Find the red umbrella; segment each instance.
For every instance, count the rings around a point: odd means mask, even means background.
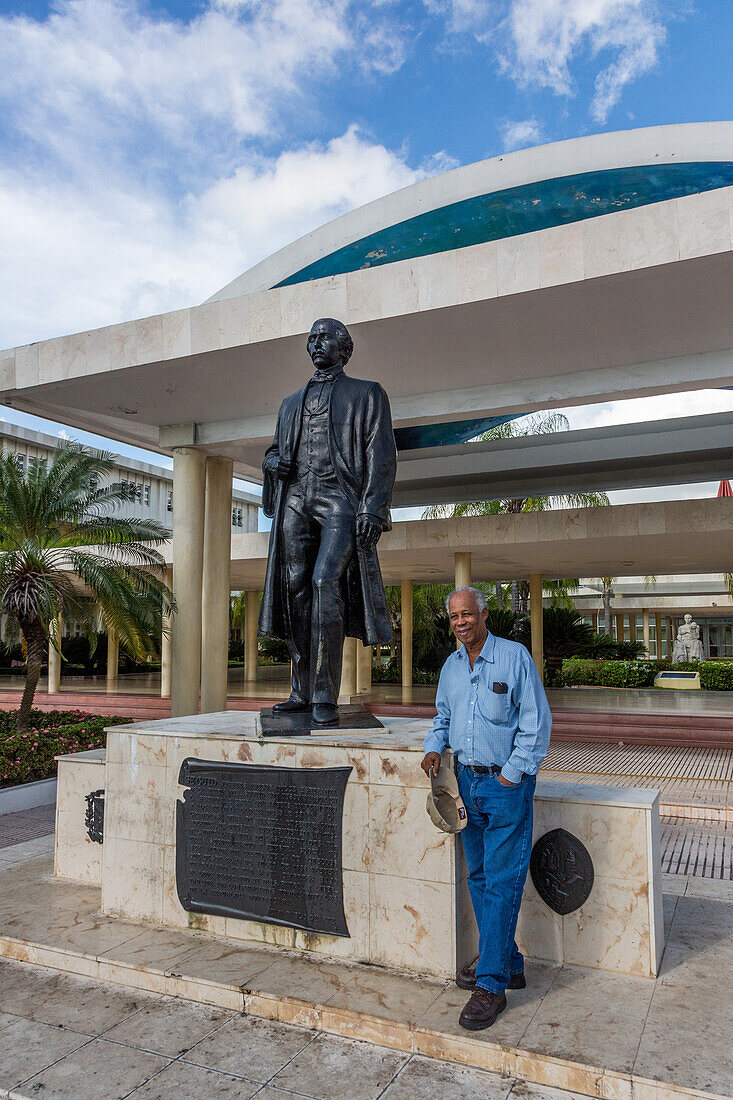
[[[733,492],[730,481],[726,479],[720,481],[717,497],[733,497]]]

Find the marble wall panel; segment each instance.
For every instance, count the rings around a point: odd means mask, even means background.
[[[163,313],[162,320],[163,359],[173,359],[190,355],[191,349],[190,308]]]
[[[104,328],[88,331],[84,334],[85,344],[85,370],[87,374],[106,372],[110,369],[110,342],[108,329]]]
[[[539,247],[537,234],[528,234],[503,239],[497,242],[498,295],[507,295],[539,289]]]
[[[235,298],[225,299],[219,303],[219,317],[220,333],[219,344],[222,349],[248,344],[250,335],[249,316],[249,302],[247,296],[240,296]]]
[[[425,808],[426,796],[424,790],[393,785],[369,785],[369,868],[374,873],[399,876],[405,879],[420,879],[430,882],[451,884],[454,878],[453,841],[451,835],[438,830],[429,819]]]
[[[110,370],[123,369],[137,363],[137,326],[135,322],[125,322],[110,327],[109,331],[110,343]]]
[[[342,821],[342,865],[345,870],[366,872],[369,868],[370,837],[369,820],[369,789],[366,785],[348,782],[345,794]]]
[[[281,312],[282,335],[307,334],[316,316],[314,312],[314,285],[312,281],[280,288]]]
[[[105,838],[117,838],[162,844],[170,841],[166,835],[170,818],[170,806],[166,794],[166,768],[146,765],[139,766],[130,761],[126,764],[113,764],[107,767],[105,805]]]
[[[566,963],[586,966],[644,977],[652,977],[655,969],[651,953],[649,883],[632,883],[610,879],[596,878],[591,895],[585,904],[573,913],[563,918],[563,958]]]
[[[455,945],[455,911],[454,890],[450,884],[410,880],[390,875],[370,874],[370,959],[374,963],[447,978],[454,977],[456,956]]]
[[[160,314],[140,319],[137,323],[138,330],[137,337],[137,354],[141,362],[156,362],[163,359],[163,339],[162,320]]]
[[[539,279],[541,287],[553,286],[575,281],[582,281],[584,272],[582,222],[544,230],[538,234],[539,264]]]
[[[457,273],[455,252],[444,252],[421,257],[416,264],[416,269],[419,310],[428,310],[455,305],[457,300]]]
[[[484,300],[496,297],[498,288],[497,277],[497,247],[495,241],[489,243],[466,247],[456,251],[456,294],[458,303]]]
[[[108,915],[119,915],[134,920],[147,920],[162,924],[162,911],[164,868],[164,849],[162,845],[109,837],[103,845],[102,912]]]
[[[346,290],[347,300],[346,323],[353,324],[381,316],[382,296],[381,268],[372,268],[346,274]]]
[[[2,380],[4,389],[21,388],[37,384],[39,372],[39,345],[35,343],[17,348],[15,354],[15,359],[2,360],[3,364],[8,364],[7,373],[0,369],[0,376]]]
[[[628,270],[630,265],[629,220],[626,212],[620,212],[615,214],[583,222],[584,275],[586,279],[600,277]]]
[[[674,262],[679,258],[679,243],[677,207],[674,202],[652,204],[634,210],[634,226],[629,238],[629,249],[630,265],[632,269]]]
[[[382,276],[382,311],[383,317],[399,315],[404,313],[417,312],[419,308],[419,299],[414,261],[398,261],[384,266],[380,268]]]
[[[317,319],[321,317],[330,317],[341,319],[346,316],[347,308],[347,292],[345,275],[334,275],[314,281],[313,291],[314,295],[314,315],[308,327]]]
[[[578,803],[562,802],[561,807],[561,827],[581,839],[592,859],[596,876],[609,877],[636,883],[647,883],[649,875],[649,861],[647,845],[647,813],[629,808]]]
[[[252,343],[279,338],[282,333],[282,319],[279,290],[270,290],[249,295],[250,333],[250,339]]]
[[[102,846],[90,840],[85,826],[86,795],[105,786],[105,760],[77,760],[66,758],[58,761],[58,775],[55,833],[54,875],[81,882],[101,884]]]
[[[420,789],[426,793],[431,783],[420,766],[422,751],[403,751],[388,749],[372,749],[370,753],[370,784],[387,785]],[[426,723],[426,732],[430,724]]]
[[[353,770],[349,778],[349,783],[355,782],[361,784],[367,784],[370,779],[370,750],[357,747],[344,747],[321,745],[315,743],[295,746],[295,766],[301,768],[330,768],[350,766]]]
[[[718,189],[677,199],[679,231],[680,259],[726,251],[731,248],[731,231],[729,211],[729,189]]]
[[[84,811],[80,807],[73,812],[56,812],[56,841],[54,865],[54,875],[60,877],[97,886],[101,885],[102,867],[102,845],[90,840],[84,822]]]

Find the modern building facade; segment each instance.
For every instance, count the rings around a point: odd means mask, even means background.
[[[134,493],[134,498],[119,505],[119,515],[154,520],[172,529],[174,504],[172,470],[113,454],[114,468],[108,480],[128,486]],[[33,461],[48,462],[59,442],[59,438],[45,433],[7,423],[0,423],[0,450],[15,454],[23,470]],[[233,532],[257,532],[259,499],[253,494],[232,488],[231,523]]]
[[[422,504],[719,479],[730,462],[733,416],[718,411],[678,421],[489,443],[470,442],[483,427],[537,410],[682,391],[733,387],[733,123],[709,123],[604,134],[512,153],[434,177],[354,211],[295,242],[233,281],[199,306],[0,352],[0,401],[28,411],[170,455],[174,462],[173,581],[179,610],[172,629],[172,710],[182,715],[201,709],[220,710],[225,704],[229,588],[252,592],[252,626],[267,553],[267,532],[231,533],[231,475],[257,481],[281,398],[301,386],[311,372],[304,342],[314,318],[334,315],[348,324],[356,346],[349,373],[380,380],[390,396],[399,450],[395,504]],[[403,625],[410,623],[413,582],[530,578],[534,657],[542,665],[542,578],[725,573],[730,570],[733,499],[396,523],[379,544],[384,577],[403,588]],[[344,696],[356,689],[364,656],[350,640],[344,667]]]

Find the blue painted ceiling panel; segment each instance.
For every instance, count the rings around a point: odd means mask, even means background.
[[[702,163],[676,163],[613,169],[541,181],[466,199],[389,226],[317,260],[277,284],[283,286],[500,239],[582,220],[691,194],[733,185],[733,162],[706,162]]]

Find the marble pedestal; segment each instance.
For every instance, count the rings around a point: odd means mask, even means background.
[[[432,825],[425,811],[427,781],[419,766],[425,722],[390,723],[393,732],[373,730],[340,731],[308,737],[259,738],[253,712],[226,712],[110,728],[107,745],[105,831],[102,877],[102,912],[174,927],[192,927],[242,940],[261,942],[322,955],[448,978],[476,955],[476,936],[461,845]],[[352,766],[344,802],[342,855],[344,904],[350,938],[311,933],[269,923],[185,912],[179,903],[175,879],[175,808],[182,791],[177,781],[183,759],[188,758],[307,768]]]
[[[344,731],[281,739],[258,737],[255,713],[225,712],[110,728],[103,782],[99,760],[81,760],[87,753],[60,759],[56,849],[56,875],[101,883],[103,913],[170,927],[198,929],[235,939],[448,978],[476,956],[477,932],[467,888],[467,872],[460,840],[436,830],[424,809],[428,782],[420,768],[423,741],[429,721],[390,718],[387,731]],[[344,804],[342,853],[344,900],[350,938],[318,934],[262,922],[185,912],[178,900],[175,877],[175,811],[183,789],[177,784],[181,763],[186,758],[304,768],[351,766]],[[516,937],[527,956],[649,978],[657,973],[663,947],[658,791],[630,788],[599,787],[539,780],[536,787],[534,840],[559,827],[579,838],[594,861],[594,884],[590,896],[575,912],[561,917],[543,902],[528,879]],[[102,858],[83,832],[84,795],[103,785],[106,791],[105,832]]]

